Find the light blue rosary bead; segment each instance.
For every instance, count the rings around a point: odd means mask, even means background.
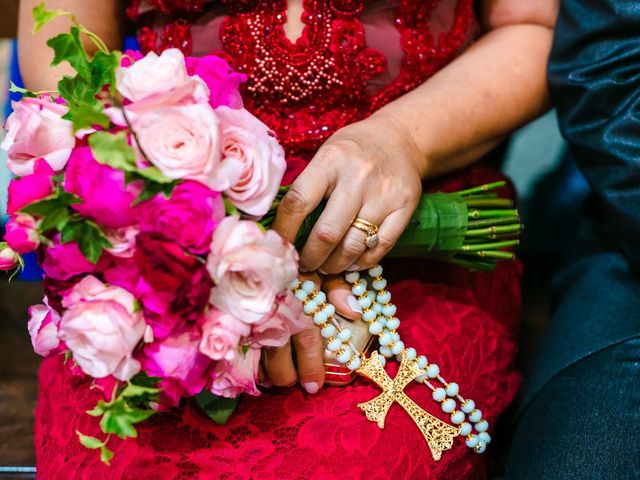
[[[403,342],[401,341],[397,341],[393,346],[391,350],[394,355],[398,355],[403,351],[405,346]]]
[[[469,416],[469,421],[475,423],[479,422],[482,418],[482,414],[481,410],[477,409],[474,409]]]
[[[486,444],[483,442],[479,442],[475,450],[476,453],[481,454],[485,452],[486,450]]]
[[[301,283],[299,279],[295,279],[290,283],[289,288],[291,290],[292,290],[298,287]]]
[[[388,358],[393,356],[393,355],[390,348],[385,346],[380,346],[379,351],[384,357]]]
[[[442,402],[441,407],[444,413],[451,413],[455,410],[456,404],[456,403],[453,399],[449,398]]]
[[[475,448],[478,444],[479,443],[479,439],[476,435],[470,434],[467,438],[465,443],[467,447],[471,448]]]
[[[463,412],[459,411],[456,411],[452,413],[451,418],[452,423],[456,425],[459,425],[463,423],[465,419],[465,416]]]
[[[315,300],[311,300],[304,305],[304,310],[305,314],[310,315],[315,311],[318,306]]]
[[[326,306],[324,309],[318,312],[314,315],[313,322],[318,326],[323,324],[327,322],[328,320],[328,312]]]
[[[326,295],[324,292],[320,291],[319,290],[313,300],[318,304],[316,305],[321,305],[325,303],[327,299]]]
[[[368,270],[368,274],[372,277],[378,277],[382,275],[383,271],[382,267],[380,265],[376,265],[374,266]]]
[[[437,388],[433,391],[432,395],[433,399],[437,402],[442,402],[446,397],[446,391],[442,388]]]
[[[351,359],[352,355],[352,351],[348,348],[344,348],[336,357],[338,361],[344,364],[345,364]]]
[[[417,355],[417,351],[413,347],[409,347],[406,351],[406,355],[408,359],[409,360],[413,360],[415,359]]]
[[[400,327],[400,321],[397,317],[393,317],[386,320],[386,325],[389,330],[396,330]]]
[[[369,323],[375,321],[378,316],[378,314],[374,311],[376,310],[366,310],[362,315],[362,319],[367,322]]]
[[[359,272],[355,271],[353,272],[347,272],[345,275],[345,279],[349,284],[355,283],[359,280],[360,276]]]
[[[338,337],[341,341],[346,342],[351,338],[351,332],[352,331],[344,329],[346,330],[343,330],[338,333]]]
[[[475,403],[472,399],[467,399],[462,403],[461,408],[462,411],[467,414],[471,413],[475,408]]]
[[[378,280],[374,280],[372,283],[372,285],[374,289],[379,291],[385,289],[387,285],[387,280],[385,279],[382,279]]]
[[[491,443],[492,439],[490,435],[486,432],[482,432],[478,434],[478,438],[487,445]]]
[[[483,419],[479,422],[475,424],[475,430],[482,433],[487,431],[489,426],[487,421]]]
[[[300,289],[295,292],[296,299],[297,297],[301,302],[303,301],[308,297],[309,293],[302,289]]]
[[[374,303],[372,308],[378,315],[382,314],[382,305],[378,304],[379,303]]]
[[[374,321],[376,322],[372,322],[369,326],[369,332],[373,335],[378,335],[383,331],[384,327],[379,321]]]
[[[334,336],[337,332],[337,330],[335,326],[331,324],[330,324],[325,327],[321,329],[321,335],[325,338],[330,338]]]
[[[392,304],[388,304],[388,305],[383,306],[382,311],[383,314],[388,317],[392,317],[396,314],[397,310],[396,306]]]
[[[358,303],[359,305],[363,310],[366,309],[370,308],[372,304],[372,300],[368,297],[367,296],[359,298],[358,299]]]
[[[380,363],[383,367],[385,367],[387,362],[385,357],[383,356],[378,356],[378,359]]]
[[[454,397],[458,395],[459,391],[459,385],[454,382],[447,384],[446,389],[447,395],[450,397]]]
[[[438,365],[434,364],[432,364],[427,367],[426,372],[429,378],[436,378],[439,374],[440,373]]]
[[[388,346],[392,341],[392,336],[387,330],[380,335],[379,340],[380,345],[384,346]]]
[[[391,338],[392,338],[392,342],[399,342],[400,340],[400,335],[396,332],[390,332]],[[387,323],[387,328],[389,328],[388,325]]]
[[[354,296],[358,297],[364,293],[365,293],[366,289],[366,281],[365,281],[361,279],[357,284],[353,285],[351,290]]]
[[[309,293],[313,292],[315,289],[315,285],[313,281],[307,280],[302,285],[302,289]]]
[[[472,432],[472,428],[471,424],[465,422],[461,424],[459,434],[464,437],[468,436]]]
[[[361,360],[360,356],[354,356],[347,364],[347,366],[351,371],[355,371],[359,368],[361,364]]]
[[[427,376],[426,374],[424,374],[417,376],[415,379],[415,381],[419,383],[422,383],[429,378]]]
[[[328,343],[326,347],[328,351],[334,352],[338,351],[342,346],[342,341],[336,338],[333,339],[333,340]]]
[[[391,294],[389,291],[385,291],[377,294],[376,298],[377,302],[378,302],[384,305],[385,304],[389,303],[391,299]]]
[[[420,355],[422,356],[418,357],[418,367],[421,369],[425,369],[428,364],[428,359],[424,355]]]
[[[331,304],[326,304],[325,309],[324,307],[323,311],[326,312],[328,317],[330,317],[334,315],[336,311],[334,306]]]
[[[383,316],[379,316],[376,321],[377,321],[382,324],[382,325],[386,327],[387,323],[387,321],[385,317]]]

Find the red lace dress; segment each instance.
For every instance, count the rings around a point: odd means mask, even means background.
[[[289,165],[288,179],[295,177],[326,138],[342,126],[365,117],[388,102],[425,81],[467,47],[478,32],[472,0],[402,0],[398,1],[328,0],[305,0],[304,30],[298,42],[289,42],[284,33],[286,1],[240,0],[208,2],[201,0],[134,0],[127,14],[139,23],[139,42],[144,51],[176,47],[193,56],[215,51],[250,78],[245,87],[246,106],[276,131],[287,150]],[[297,387],[270,391],[258,398],[245,397],[227,425],[218,427],[207,419],[192,405],[156,416],[140,426],[138,439],[109,442],[116,453],[111,468],[101,464],[96,453],[80,447],[75,431],[99,436],[95,420],[84,413],[95,404],[100,392],[90,388],[90,381],[64,370],[60,356],[44,360],[40,372],[40,394],[35,427],[38,479],[131,480],[210,479],[452,479],[487,478],[487,455],[475,455],[459,437],[439,462],[434,462],[417,427],[399,406],[391,406],[384,432],[366,419],[356,405],[379,394],[378,388],[361,379],[344,388],[326,388],[313,397]],[[459,383],[463,395],[474,400],[492,426],[514,397],[520,381],[513,365],[516,348],[515,338],[520,300],[518,263],[503,263],[492,273],[472,273],[437,262],[386,262],[404,340],[439,365],[445,378]],[[497,171],[480,164],[429,184],[428,189],[452,190],[502,178]],[[431,413],[448,422],[426,387],[415,383],[406,389],[409,396]]]

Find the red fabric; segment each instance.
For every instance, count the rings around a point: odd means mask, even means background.
[[[460,437],[438,463],[433,461],[417,427],[399,406],[391,406],[384,432],[367,420],[355,404],[374,398],[380,391],[363,379],[343,388],[326,388],[313,397],[296,388],[269,391],[259,398],[245,397],[227,425],[214,425],[189,402],[183,408],[158,415],[139,427],[139,438],[123,442],[112,438],[110,446],[116,452],[111,468],[101,464],[96,452],[80,446],[74,431],[101,436],[94,418],[85,415],[101,395],[90,382],[67,371],[60,356],[44,360],[40,372],[40,396],[36,413],[35,438],[39,479],[117,480],[230,479],[485,479],[489,456],[479,456],[467,448]],[[343,125],[365,117],[381,105],[418,85],[453,58],[477,31],[471,0],[446,1],[451,14],[450,28],[434,36],[429,22],[439,1],[400,0],[395,13],[403,57],[399,74],[385,87],[372,94],[366,83],[385,71],[385,57],[368,47],[359,20],[363,0],[306,0],[307,26],[301,39],[294,44],[285,40],[282,28],[283,1],[244,0],[239,2],[226,1],[228,15],[221,23],[223,52],[234,66],[251,76],[245,92],[248,107],[276,130],[287,149],[292,180],[327,136]],[[384,262],[405,342],[439,365],[445,378],[460,384],[462,396],[474,399],[491,425],[514,398],[520,379],[513,365],[516,349],[515,337],[520,301],[520,263],[502,263],[494,273],[474,273],[435,262],[410,260]],[[219,9],[219,3],[196,0],[133,1],[128,12],[133,19],[150,5],[162,11],[165,37],[142,14],[141,42],[147,49],[169,47],[176,42],[186,51],[197,47],[189,33],[204,8]],[[429,189],[454,190],[502,178],[499,173],[479,165],[428,185]],[[315,69],[342,78],[317,82],[313,94],[295,84],[307,75],[305,67],[313,56],[317,61]],[[412,384],[406,391],[421,407],[448,422],[424,385]],[[277,73],[287,68],[295,74],[272,76],[272,83],[259,84],[265,73],[256,61],[267,50],[278,54],[266,67]],[[253,33],[247,32],[250,23],[263,29]],[[257,37],[267,42],[255,51]]]

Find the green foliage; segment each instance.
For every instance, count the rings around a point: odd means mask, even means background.
[[[80,37],[80,30],[75,26],[71,28],[70,33],[64,33],[50,39],[46,44],[54,50],[54,58],[51,65],[56,66],[65,61],[67,61],[82,79],[89,83],[93,80],[88,54]]]
[[[33,33],[37,33],[41,28],[51,21],[61,16],[70,16],[70,13],[60,9],[54,10],[46,10],[43,1],[32,10],[32,15],[34,20]]]
[[[92,263],[97,263],[101,256],[104,249],[112,248],[112,245],[97,224],[91,220],[80,218],[76,218],[67,222],[61,231],[61,241],[64,243],[76,242],[83,255]]]
[[[94,437],[88,436],[83,434],[79,431],[76,431],[77,436],[78,435],[80,443],[85,447],[89,449],[96,449],[101,448],[105,443]]]
[[[18,86],[12,81],[10,81],[10,87],[9,92],[14,93],[19,93],[23,95],[23,97],[37,97],[36,93],[33,92],[24,88]]]
[[[74,130],[75,131],[92,126],[100,126],[104,128],[108,128],[110,124],[110,119],[103,112],[105,108],[101,105],[98,106],[90,104],[81,104],[69,109],[67,113],[63,117],[64,119],[72,121]]]
[[[115,135],[107,132],[97,132],[89,137],[89,144],[95,158],[99,163],[128,172],[136,172],[137,170],[135,154],[133,149],[128,143],[127,136],[124,132],[120,132]]]
[[[62,231],[68,223],[70,216],[70,206],[82,202],[79,198],[65,191],[59,186],[55,193],[39,201],[30,204],[22,208],[21,212],[37,217],[41,218],[39,230],[43,234],[51,230]]]
[[[239,397],[233,398],[228,398],[216,396],[208,391],[204,390],[194,398],[197,404],[205,414],[215,422],[220,425],[226,424],[231,415],[237,407],[239,401]]]
[[[112,459],[114,455],[113,451],[106,447],[106,445],[101,447],[100,452],[100,457],[102,462],[109,466]]]

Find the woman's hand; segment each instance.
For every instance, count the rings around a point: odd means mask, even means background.
[[[421,192],[421,173],[426,162],[420,153],[411,134],[390,116],[375,115],[370,118],[343,128],[330,137],[292,186],[280,205],[273,227],[286,238],[293,240],[302,222],[324,198],[328,199],[327,206],[314,227],[301,253],[300,265],[302,271],[320,270],[329,273],[340,273],[346,270],[364,269],[375,264],[391,249],[406,227],[418,203]],[[357,217],[379,226],[378,245],[368,250],[365,244],[366,233],[350,226]]]

